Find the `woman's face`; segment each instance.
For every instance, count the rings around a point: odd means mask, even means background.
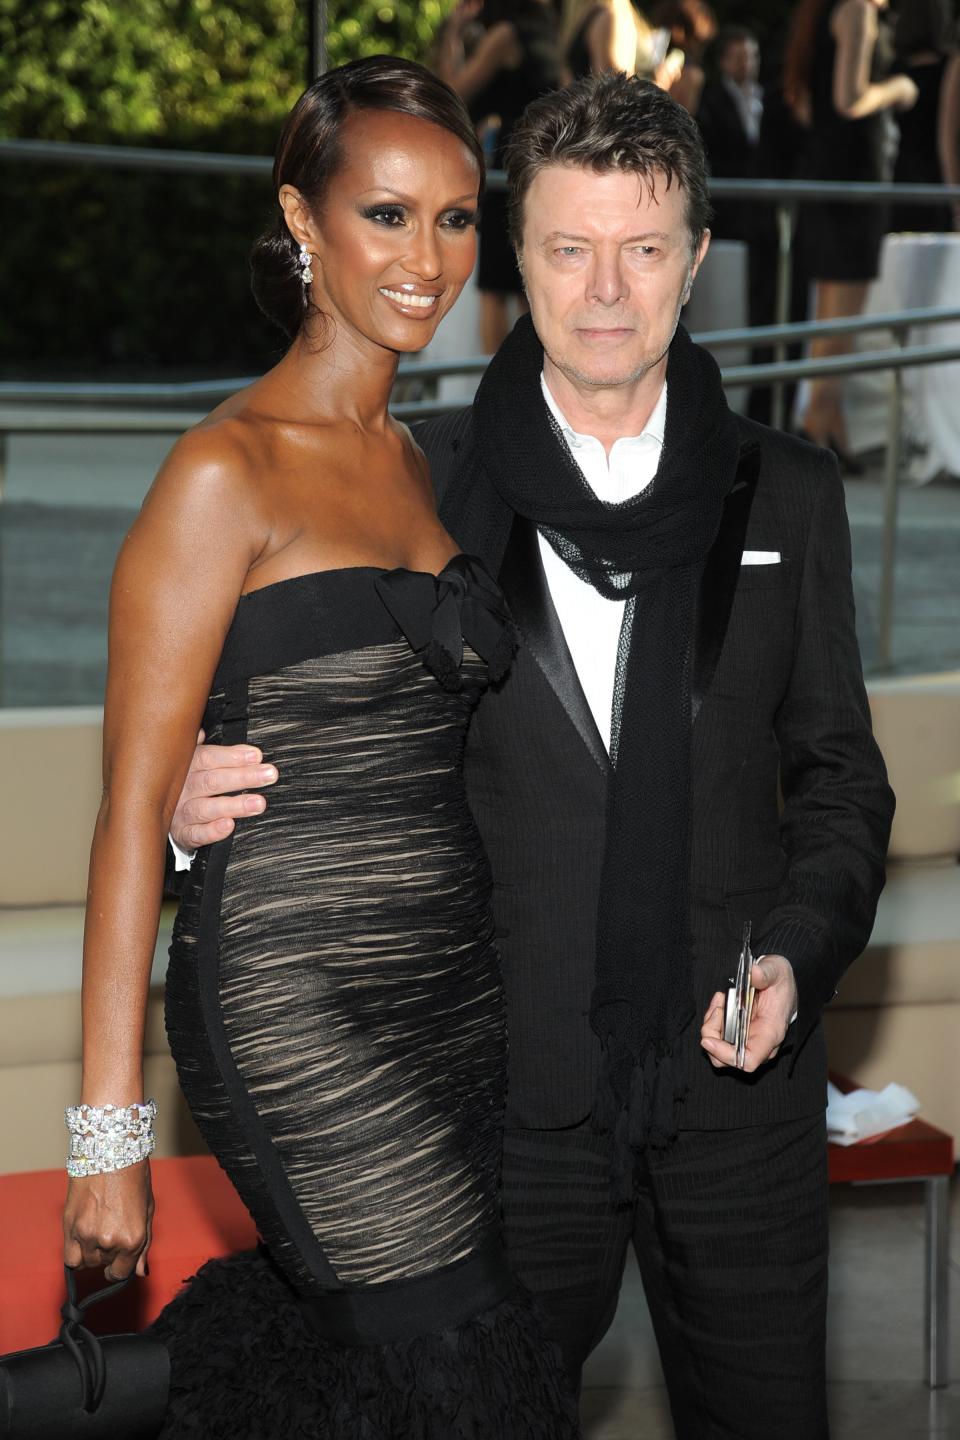
[[[310,217],[308,249],[314,254],[312,299],[324,315],[362,340],[397,352],[419,351],[428,343],[472,272],[475,261],[479,166],[467,147],[452,133],[429,122],[394,111],[356,111],[345,120],[341,136],[344,164],[330,180],[316,215]]]

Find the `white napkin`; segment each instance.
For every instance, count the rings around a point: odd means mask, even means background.
[[[846,1146],[876,1136],[905,1123],[914,1117],[920,1108],[920,1102],[907,1088],[895,1083],[888,1084],[880,1093],[862,1088],[843,1095],[832,1083],[828,1083],[827,1126],[829,1139],[835,1143]]]

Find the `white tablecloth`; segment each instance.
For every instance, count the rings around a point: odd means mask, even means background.
[[[870,289],[865,313],[891,313],[899,310],[960,305],[960,234],[894,234],[886,236],[881,257],[881,273]],[[960,476],[960,362],[905,369],[905,416],[908,436],[927,449],[912,461],[911,478],[924,482],[942,470]],[[875,447],[879,438],[885,436],[889,396],[889,377],[885,373],[852,377],[848,383],[846,401],[851,448],[856,451]],[[960,323],[917,328],[910,332],[909,344],[941,344],[960,340]],[[878,333],[860,339],[857,349],[886,348],[891,344],[889,333]]]

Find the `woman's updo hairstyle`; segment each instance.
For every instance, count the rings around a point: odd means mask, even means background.
[[[274,194],[285,184],[297,188],[315,214],[330,180],[343,162],[342,130],[345,119],[354,111],[371,110],[396,111],[438,125],[460,139],[477,161],[482,184],[484,176],[483,153],[464,105],[454,91],[423,66],[405,59],[381,55],[355,60],[320,77],[304,92],[287,118],[279,140],[273,170]],[[279,202],[272,227],[256,242],[251,255],[251,287],[259,308],[293,340],[311,308],[307,288],[301,281],[300,247],[288,230]]]

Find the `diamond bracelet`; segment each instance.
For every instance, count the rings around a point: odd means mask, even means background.
[[[151,1100],[124,1107],[83,1105],[68,1107],[65,1111],[65,1119],[70,1138],[66,1169],[70,1178],[80,1178],[119,1170],[131,1166],[148,1157],[156,1147],[153,1125],[157,1112],[156,1101]]]

